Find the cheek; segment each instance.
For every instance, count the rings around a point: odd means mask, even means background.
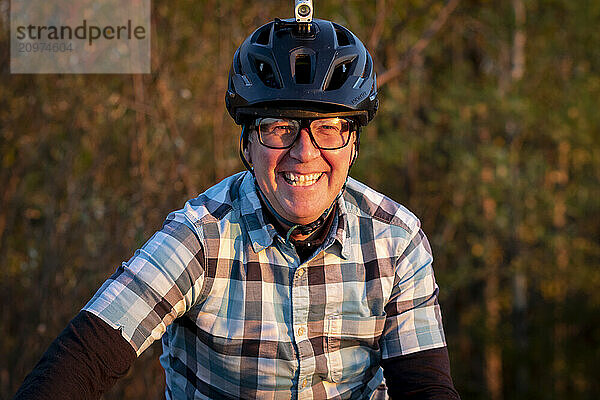
[[[256,178],[260,180],[269,181],[273,179],[275,169],[277,165],[278,159],[278,155],[268,149],[262,149],[258,147],[254,147],[249,150],[249,154]]]
[[[345,177],[347,174],[353,158],[355,154],[353,148],[349,148],[344,151],[331,157],[326,161],[330,164],[335,175],[339,178]]]

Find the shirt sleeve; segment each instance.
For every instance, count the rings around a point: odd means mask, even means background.
[[[24,381],[12,400],[72,399],[92,400],[100,398],[101,394],[113,386],[117,379],[124,376],[137,357],[131,345],[121,335],[119,331],[113,329],[103,321],[92,314],[82,311],[72,320],[58,337],[54,340],[40,360]]]
[[[430,349],[442,347],[446,345],[438,299],[439,289],[435,281],[432,264],[433,258],[430,245],[423,231],[418,226],[408,243],[398,259],[390,298],[385,307],[386,319],[381,341],[382,351],[382,359],[390,358]]]
[[[138,356],[155,340],[159,339],[173,320],[188,311],[199,298],[203,282],[205,259],[198,231],[187,221],[183,212],[175,212],[169,216],[161,229],[127,262],[122,265],[103,285],[83,309],[98,316],[114,329],[118,329],[135,350]]]
[[[421,400],[460,400],[460,396],[454,387],[450,372],[450,366],[447,348],[443,347],[414,353],[381,361],[389,395],[392,399]]]

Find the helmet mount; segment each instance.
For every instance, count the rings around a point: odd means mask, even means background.
[[[312,30],[312,20],[314,9],[312,0],[295,0],[295,18],[297,25],[297,34],[310,34]]]
[[[307,38],[314,37],[314,31],[312,22],[302,23],[295,22],[290,20],[283,20],[279,18],[275,18],[273,22],[275,30],[278,31],[283,29],[287,29],[292,30],[293,34],[298,37],[302,37]]]

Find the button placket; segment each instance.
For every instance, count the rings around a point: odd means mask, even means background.
[[[308,332],[307,326],[308,322],[309,296],[308,284],[306,271],[304,267],[298,267],[293,275],[292,290],[293,323],[294,331],[294,340],[299,353],[297,355],[299,364],[298,381],[298,388],[301,392],[308,387],[309,379],[314,372],[314,356],[312,346],[307,338]]]

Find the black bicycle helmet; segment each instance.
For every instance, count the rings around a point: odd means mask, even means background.
[[[276,19],[258,29],[246,39],[235,53],[229,75],[228,89],[225,97],[227,109],[236,122],[241,125],[253,118],[264,116],[282,116],[300,118],[322,117],[328,114],[352,117],[361,125],[366,125],[374,116],[378,107],[376,77],[371,56],[363,44],[352,32],[338,24],[325,20],[313,19],[309,33],[300,33],[293,19],[287,20]]]

